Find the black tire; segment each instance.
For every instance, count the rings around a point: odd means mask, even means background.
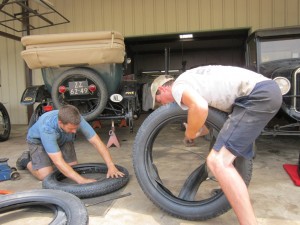
[[[141,108],[141,107],[138,97],[136,96],[133,101],[134,118],[136,120],[140,117],[142,109]]]
[[[127,170],[123,167],[116,165],[119,170],[125,174],[125,176],[117,178],[112,178],[101,180],[91,183],[85,184],[81,184],[62,182],[61,181],[66,178],[61,172],[57,170],[52,173],[45,178],[42,183],[43,188],[50,189],[55,189],[60,190],[71,193],[75,195],[80,198],[88,198],[92,197],[101,196],[115,191],[121,188],[127,184],[129,180],[129,174]],[[106,174],[108,170],[106,165],[102,163],[90,163],[86,164],[80,164],[73,166],[73,169],[80,174],[99,173]]]
[[[23,209],[32,208],[36,206],[40,208],[40,207],[44,207],[50,209],[53,213],[53,218],[49,225],[66,225],[67,223],[67,218],[65,213],[61,208],[56,205],[46,203],[42,202],[23,202],[25,203],[13,204],[11,205],[6,207],[0,208],[0,213],[12,212],[13,211]]]
[[[206,166],[205,161],[219,131],[222,127],[227,117],[226,114],[214,109],[210,108],[206,124],[210,131],[209,135],[200,138],[195,140],[195,147],[186,146],[183,141],[184,135],[182,128],[182,123],[187,121],[187,111],[183,111],[176,103],[173,103],[159,108],[149,115],[138,130],[134,143],[133,150],[133,164],[135,173],[140,186],[148,198],[157,206],[168,213],[179,218],[189,220],[204,220],[218,216],[229,210],[230,206],[216,179],[212,175]],[[243,158],[236,158],[234,164],[248,186],[251,179],[252,171],[252,160],[246,160]],[[183,171],[179,165],[184,163],[188,163]],[[201,165],[194,170],[194,165]],[[162,165],[162,170],[159,169]]]
[[[133,129],[134,121],[133,123],[134,111],[134,99],[127,99],[127,116],[126,121],[129,127],[130,131],[130,133],[133,133]]]
[[[43,107],[42,103],[40,103],[36,108],[32,114],[28,124],[28,129],[33,126],[40,116],[42,115],[43,111],[42,107]]]
[[[104,109],[107,103],[108,99],[108,93],[107,88],[102,78],[94,71],[90,69],[86,68],[73,68],[68,70],[67,70],[57,77],[53,83],[51,93],[53,104],[56,109],[59,109],[62,105],[69,104],[76,106],[79,110],[82,116],[88,121],[92,120],[99,116]],[[95,85],[97,89],[95,92],[88,95],[79,96],[71,97],[68,91],[64,93],[64,95],[60,94],[58,90],[61,85],[65,85],[68,89],[69,85],[68,82],[73,81],[77,81],[80,80],[88,80],[88,85],[93,84]]]
[[[71,194],[62,191],[56,190],[47,190],[38,189],[34,190],[19,192],[13,194],[5,195],[0,198],[0,211],[6,211],[15,208],[15,209],[25,205],[27,206],[32,205],[40,205],[51,204],[55,206],[60,210],[63,210],[66,216],[68,225],[84,225],[88,224],[88,213],[84,205],[79,198]],[[52,221],[51,225],[52,224],[60,224],[59,221]],[[57,219],[56,220],[62,219],[62,217],[55,215]]]
[[[8,139],[10,135],[11,127],[10,118],[8,113],[5,107],[1,102],[0,104],[0,137],[0,141],[2,142],[8,140]]]

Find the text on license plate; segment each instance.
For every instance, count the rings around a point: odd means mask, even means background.
[[[73,82],[69,82],[69,91],[70,95],[84,95],[89,94],[88,86],[88,82],[86,81],[75,81]]]

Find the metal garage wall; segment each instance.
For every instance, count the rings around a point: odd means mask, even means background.
[[[38,33],[57,32],[76,32],[100,30],[108,30],[115,29],[127,36],[143,35],[180,32],[193,31],[227,29],[243,27],[252,27],[254,31],[259,28],[276,27],[298,25],[300,20],[300,0],[63,0],[51,0],[54,4],[56,9],[69,19],[71,23],[37,31]]]
[[[4,104],[7,109],[13,124],[23,124],[27,123],[27,118],[26,114],[27,110],[26,107],[20,105],[20,99],[22,94],[25,87],[24,63],[20,56],[20,52],[23,50],[21,43],[17,41],[7,38],[0,36],[0,44],[1,48],[0,55],[0,101]],[[1,27],[1,31],[5,32],[9,32],[13,35],[20,35],[17,33],[13,32],[9,29]],[[0,16],[1,21],[8,18],[1,13]],[[11,10],[13,9],[11,6]]]
[[[54,5],[56,9],[71,21],[70,23],[49,28],[45,28],[38,30],[34,30],[31,34],[73,32],[80,32],[100,30],[117,30],[124,34],[125,37],[180,32],[217,30],[237,28],[250,27],[254,30],[261,28],[291,26],[300,24],[300,0],[50,0]],[[25,82],[22,61],[19,56],[22,48],[19,43],[0,36],[1,52],[1,75],[0,100],[7,103],[9,113],[13,124],[27,124],[26,107],[19,105],[20,98],[25,86]],[[34,85],[42,83],[40,72],[36,70],[32,72]]]
[[[25,78],[23,70],[24,70],[24,66],[20,56],[20,51],[22,50],[22,46],[17,42],[0,36],[0,47],[1,45],[0,58],[0,101],[4,104],[8,111],[12,121],[12,123],[19,124],[23,124],[27,122],[26,111],[26,107],[19,105],[20,98],[25,87]]]

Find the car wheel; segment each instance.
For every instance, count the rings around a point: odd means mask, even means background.
[[[5,107],[1,102],[0,104],[0,141],[4,141],[8,140],[10,134],[11,128],[10,118],[8,113]]]
[[[104,109],[107,103],[108,97],[108,93],[107,88],[103,80],[98,73],[90,69],[86,68],[73,68],[68,70],[67,70],[57,77],[53,83],[51,93],[53,103],[55,108],[59,109],[62,105],[69,104],[76,106],[79,110],[82,116],[88,121],[92,120],[99,116]],[[58,91],[64,89],[66,92]],[[89,87],[93,86],[93,90]]]
[[[42,106],[44,106],[40,103],[36,108],[32,114],[28,124],[28,130],[31,126],[32,127],[42,114],[43,113],[42,110]]]

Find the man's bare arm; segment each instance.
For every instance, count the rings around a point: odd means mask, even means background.
[[[95,134],[91,139],[90,137],[89,141],[96,149],[102,157],[104,160],[108,168],[107,178],[112,177],[112,178],[117,177],[123,177],[124,175],[123,173],[118,170],[113,162],[110,154],[106,145],[105,145],[97,134]]]
[[[187,128],[185,134],[186,138],[190,140],[193,140],[197,135],[197,134],[202,126],[203,127],[208,115],[208,104],[206,100],[195,91],[193,90],[185,90],[183,93],[182,97],[181,102],[188,107],[188,115]]]
[[[75,171],[74,170],[69,164],[64,161],[66,160],[64,160],[61,152],[56,152],[58,153],[50,153],[48,154],[50,158],[59,171],[67,177],[79,184],[88,183],[96,181],[97,180],[85,178],[83,177]]]

